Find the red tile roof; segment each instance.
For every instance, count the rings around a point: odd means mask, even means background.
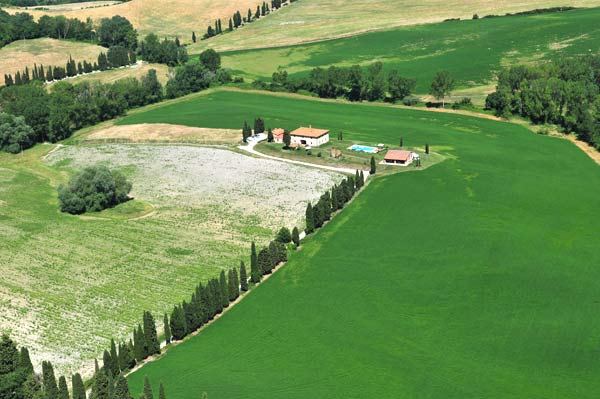
[[[401,161],[405,162],[412,158],[412,154],[410,151],[402,150],[389,150],[385,156],[385,160],[396,161]]]
[[[316,129],[311,127],[301,127],[291,132],[291,136],[297,136],[313,138],[319,138],[329,133],[329,130],[320,129]]]
[[[281,128],[276,128],[272,130],[273,136],[277,138],[283,137],[285,130]]]

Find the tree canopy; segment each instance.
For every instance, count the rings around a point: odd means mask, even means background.
[[[100,211],[107,208],[112,207],[127,200],[130,191],[132,187],[131,183],[119,172],[115,170],[110,170],[105,166],[94,166],[87,167],[72,177],[68,184],[59,186],[58,191],[58,195],[61,211],[73,214],[80,214],[86,212]]]

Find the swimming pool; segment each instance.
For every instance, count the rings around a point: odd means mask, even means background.
[[[372,153],[377,153],[378,151],[379,150],[375,147],[366,146],[358,145],[353,145],[350,147],[350,151],[351,150],[359,152]]]

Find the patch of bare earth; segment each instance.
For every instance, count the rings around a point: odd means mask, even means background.
[[[140,143],[145,142],[168,143],[195,143],[206,144],[229,143],[237,143],[240,139],[241,135],[239,130],[229,129],[222,129],[202,128],[168,124],[134,124],[136,125],[113,126],[94,132],[84,138],[85,141],[103,142],[123,142]]]

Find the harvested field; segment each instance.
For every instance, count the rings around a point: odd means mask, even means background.
[[[158,318],[176,302],[188,297],[197,282],[215,276],[220,270],[236,266],[249,257],[249,242],[254,239],[261,245],[268,242],[281,225],[293,226],[303,217],[306,201],[318,198],[324,190],[341,179],[341,175],[246,156],[222,149],[182,146],[122,145],[64,146],[53,152],[42,162],[39,158],[50,150],[50,145],[40,145],[18,156],[0,154],[0,271],[4,277],[0,283],[0,330],[8,329],[18,342],[29,347],[36,367],[42,359],[50,360],[57,366],[59,374],[83,369],[89,373],[94,357],[99,357],[111,338],[126,338],[144,309],[151,310]],[[57,211],[56,186],[74,170],[98,162],[120,168],[134,182],[132,194],[136,199],[110,210],[81,217],[63,214]],[[154,212],[147,214],[143,204],[152,204]],[[126,219],[127,211],[135,217]]]
[[[179,36],[183,42],[191,42],[191,32],[195,31],[200,36],[206,31],[206,27],[210,24],[214,24],[215,19],[220,18],[226,23],[231,15],[238,10],[243,12],[249,8],[255,10],[257,5],[263,2],[255,0],[234,0],[226,2],[214,0],[132,0],[110,6],[69,10],[26,10],[37,19],[43,15],[63,15],[70,18],[77,18],[84,21],[89,17],[96,22],[103,18],[109,18],[115,15],[120,15],[129,19],[139,32],[142,37],[150,33],[155,33],[159,36]],[[25,11],[24,9],[6,8],[5,11],[12,13]]]
[[[139,61],[138,63],[132,66],[124,67],[116,69],[102,71],[98,71],[91,73],[67,79],[69,82],[74,84],[86,81],[93,82],[108,83],[112,83],[125,78],[135,78],[139,79],[148,73],[149,69],[156,69],[158,79],[164,86],[167,82],[169,77],[169,68],[163,64],[150,63]]]
[[[105,48],[95,45],[85,43],[45,38],[16,41],[0,49],[0,83],[4,85],[4,74],[10,74],[14,75],[17,71],[23,71],[26,66],[31,70],[34,64],[48,66],[64,66],[69,59],[69,55],[77,61],[96,61],[99,53],[106,50]]]
[[[200,128],[168,124],[136,124],[138,125],[113,126],[93,132],[82,139],[86,141],[131,142],[133,143],[154,142],[166,143],[170,142],[210,144],[235,143],[240,141],[241,134],[239,129],[228,129]]]

